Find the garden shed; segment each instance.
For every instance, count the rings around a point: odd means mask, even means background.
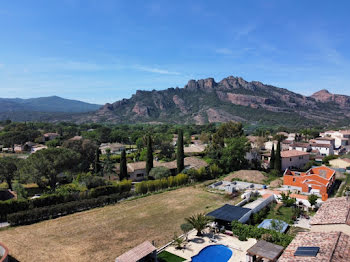
[[[275,262],[281,255],[284,249],[284,247],[262,240],[259,240],[256,244],[249,249],[247,251],[247,260],[245,261],[249,262],[260,261],[259,259],[264,259],[263,261]]]

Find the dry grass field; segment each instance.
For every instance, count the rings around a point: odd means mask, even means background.
[[[262,184],[266,178],[260,171],[254,170],[241,170],[230,174],[226,177],[223,179],[226,181],[231,181],[234,179],[238,179],[251,182],[254,183]]]
[[[147,197],[124,202],[111,206],[100,208],[30,225],[0,230],[0,241],[7,245],[12,256],[18,260],[27,262],[34,261],[51,261],[114,261],[117,256],[146,240],[155,241],[157,247],[161,247],[172,239],[174,232],[181,233],[180,226],[184,221],[184,217],[200,212],[208,212],[227,202],[222,195],[209,193],[197,186],[184,188]]]

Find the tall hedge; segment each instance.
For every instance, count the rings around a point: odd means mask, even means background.
[[[125,193],[123,194],[114,194],[106,196],[101,196],[97,198],[87,199],[65,203],[60,204],[41,208],[36,208],[15,213],[8,215],[8,221],[11,226],[30,224],[49,219],[67,215],[86,210],[93,208],[115,203],[120,200],[129,196],[129,193]]]
[[[135,192],[139,194],[144,194],[157,191],[163,189],[184,185],[188,183],[188,175],[184,174],[179,174],[176,176],[171,176],[167,178],[160,179],[154,180],[143,181],[135,185]]]
[[[69,202],[108,195],[115,194],[119,194],[126,193],[131,191],[132,184],[130,180],[124,180],[113,186],[102,186],[91,189],[88,193],[86,192],[75,193],[65,194],[52,194],[44,196],[30,200],[14,200],[0,201],[0,220],[6,221],[8,215],[14,213],[21,211],[37,208],[45,207]]]

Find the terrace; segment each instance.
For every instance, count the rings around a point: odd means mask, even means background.
[[[183,258],[189,261],[195,256],[199,254],[204,248],[214,245],[222,245],[228,247],[233,253],[231,257],[227,262],[232,262],[245,261],[246,259],[247,250],[256,244],[257,241],[254,239],[248,239],[248,241],[242,241],[238,240],[238,238],[224,234],[220,233],[215,235],[207,229],[202,237],[196,236],[196,231],[191,231],[188,236],[188,241],[183,249],[178,249],[174,246],[171,245],[164,249],[166,251],[175,255]]]

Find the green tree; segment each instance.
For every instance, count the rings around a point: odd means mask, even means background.
[[[111,159],[111,151],[108,147],[106,150],[106,157],[103,164],[103,174],[105,175],[109,175],[113,173],[113,163]]]
[[[183,232],[185,236],[186,242],[188,239],[188,232],[192,230],[193,228],[193,226],[189,223],[182,223],[180,227]]]
[[[127,168],[127,164],[126,153],[125,149],[124,149],[121,154],[120,167],[120,173],[119,178],[121,182],[122,180],[127,178],[128,177]]]
[[[161,166],[160,167],[156,167],[152,168],[149,175],[155,179],[159,179],[166,178],[172,175],[171,174],[171,173],[169,169],[165,167]]]
[[[308,200],[312,208],[313,207],[316,205],[318,198],[318,196],[314,194],[312,194],[308,196]]]
[[[271,154],[270,163],[270,167],[269,167],[272,171],[275,167],[275,152],[274,143],[272,146]]]
[[[223,169],[227,172],[238,170],[242,168],[247,164],[247,160],[245,158],[246,153],[250,150],[250,145],[246,137],[235,137],[237,138],[233,138],[227,139],[225,141],[226,147],[222,149],[222,155],[220,161],[219,159],[220,167]]]
[[[198,213],[200,214],[197,214],[187,218],[185,218],[186,222],[192,225],[197,231],[197,236],[202,236],[202,232],[203,230],[209,222],[213,221],[213,218],[209,217],[202,213]]]
[[[75,169],[80,159],[80,155],[72,150],[64,148],[49,148],[38,151],[34,154],[30,155],[25,161],[23,166],[21,170],[21,175],[25,180],[37,183],[40,187],[44,187],[47,184],[54,190],[58,181],[57,176],[61,173]]]
[[[17,195],[17,199],[21,200],[22,199],[26,199],[27,197],[27,192],[22,184],[21,184],[17,182],[15,182],[13,186],[14,190],[15,191]]]
[[[101,152],[99,148],[96,148],[95,154],[94,165],[94,172],[95,174],[99,174],[101,170],[100,156]]]
[[[282,170],[282,166],[281,149],[281,143],[279,142],[278,141],[277,146],[275,157],[275,163],[274,168],[278,171],[280,172]]]
[[[147,140],[147,147],[146,164],[146,172],[147,176],[148,176],[150,172],[153,167],[153,152],[152,143],[152,139],[150,135],[148,135]]]
[[[239,137],[243,136],[244,132],[243,130],[243,126],[241,123],[231,122],[227,122],[229,123],[225,123],[220,126],[217,131],[213,136],[213,143],[222,147],[224,147],[225,139]]]
[[[183,136],[183,130],[180,129],[178,133],[177,146],[177,172],[180,173],[181,173],[184,168],[184,153]]]
[[[0,179],[6,181],[10,190],[12,190],[12,180],[14,179],[16,171],[17,171],[16,159],[8,157],[2,157],[4,158],[0,158]]]
[[[88,139],[83,139],[79,140],[68,140],[63,143],[62,147],[70,149],[80,154],[80,160],[77,169],[82,172],[86,172],[90,171],[91,165],[92,167],[95,163],[96,157],[96,150],[99,148],[96,143]]]

